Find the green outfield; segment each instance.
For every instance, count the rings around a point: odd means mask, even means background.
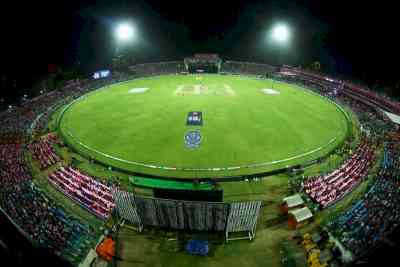
[[[206,74],[208,75],[167,75],[129,81],[112,85],[93,92],[77,100],[60,112],[59,123],[59,131],[66,142],[79,152],[106,164],[129,171],[168,177],[221,177],[229,175],[252,174],[267,171],[301,163],[323,156],[342,143],[348,133],[349,125],[345,114],[338,106],[324,98],[300,87],[270,80],[264,80],[240,76]],[[188,112],[202,112],[202,125],[187,126]],[[200,134],[188,138],[187,133],[195,129]]]

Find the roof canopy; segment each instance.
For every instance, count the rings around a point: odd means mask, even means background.
[[[304,203],[304,202],[300,195],[299,194],[295,194],[295,195],[290,196],[283,199],[283,202],[286,202],[289,209],[293,207],[298,206]]]
[[[297,222],[302,222],[312,217],[313,217],[312,213],[308,207],[305,207],[298,209],[288,212],[294,216]]]

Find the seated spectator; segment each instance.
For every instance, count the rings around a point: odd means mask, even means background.
[[[399,160],[400,152],[398,145],[396,146],[386,146],[385,151],[385,157],[378,175],[373,185],[365,196],[346,212],[341,215],[329,224],[329,228],[334,235],[338,237],[342,244],[357,257],[361,256],[381,240],[380,239],[397,227],[400,220],[400,182],[397,178],[399,171],[400,164]]]

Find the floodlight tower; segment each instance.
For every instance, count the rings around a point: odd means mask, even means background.
[[[270,39],[273,43],[277,47],[279,51],[278,54],[278,59],[280,65],[282,60],[282,55],[283,49],[287,49],[287,46],[289,46],[291,37],[291,33],[290,29],[288,25],[284,23],[278,23],[273,26],[271,31],[270,34]]]
[[[121,67],[126,64],[122,63],[127,60],[121,54],[121,52],[123,46],[127,46],[131,44],[135,41],[136,37],[136,31],[132,24],[128,23],[124,22],[126,23],[120,23],[115,29],[114,36],[115,34],[115,54],[113,58],[114,66],[119,66],[116,68],[121,68]]]
[[[116,48],[116,56],[118,56],[119,50],[120,50],[122,45],[126,45],[131,43],[135,41],[136,35],[136,31],[132,24],[128,23],[122,23],[117,26],[115,30]]]

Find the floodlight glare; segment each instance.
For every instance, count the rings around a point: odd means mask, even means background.
[[[272,33],[275,40],[279,42],[286,42],[289,38],[289,30],[287,26],[282,24],[275,26]]]
[[[118,39],[125,41],[131,39],[134,33],[134,31],[131,25],[127,24],[122,24],[120,25],[119,25],[116,32],[117,34]]]

